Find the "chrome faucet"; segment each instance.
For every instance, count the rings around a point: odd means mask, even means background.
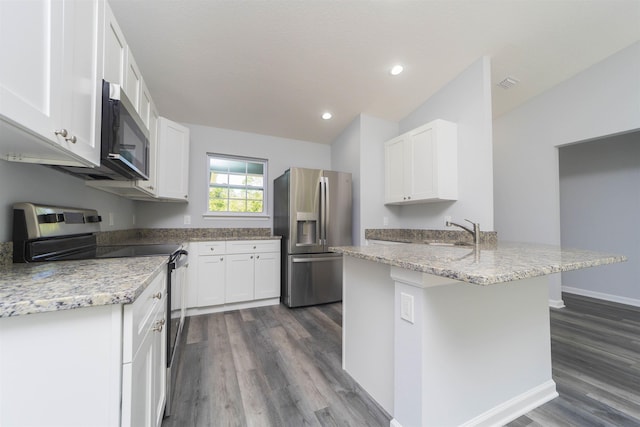
[[[473,225],[473,230],[463,225],[458,224],[451,221],[447,220],[445,224],[447,227],[456,226],[468,232],[473,236],[473,240],[475,245],[480,245],[480,223],[475,223],[467,219],[464,220]]]

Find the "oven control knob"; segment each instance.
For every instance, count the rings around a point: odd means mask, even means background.
[[[62,214],[51,213],[47,214],[44,214],[38,215],[38,222],[41,223],[54,223],[63,222],[64,220],[64,215]]]
[[[102,222],[102,219],[100,215],[90,215],[92,216],[87,216],[85,219],[87,223],[95,223]]]

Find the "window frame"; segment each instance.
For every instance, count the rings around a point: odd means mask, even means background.
[[[268,207],[269,188],[268,173],[268,159],[253,157],[207,152],[206,157],[206,203],[204,217],[210,217],[214,218],[218,217],[246,218],[269,218]],[[218,159],[230,161],[260,163],[263,165],[263,186],[262,184],[263,197],[262,201],[263,205],[263,211],[258,213],[246,212],[236,212],[226,211],[222,212],[209,210],[210,193],[211,185],[211,168],[210,164],[212,159]]]

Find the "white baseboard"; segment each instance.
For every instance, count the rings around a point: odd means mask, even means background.
[[[593,291],[585,290],[578,288],[566,286],[562,286],[562,291],[567,293],[590,297],[607,301],[619,303],[633,306],[640,307],[640,299],[629,298],[598,292]]]
[[[540,385],[531,389],[526,392],[506,401],[484,413],[462,424],[460,427],[496,427],[503,426],[539,406],[557,397],[556,385],[553,380],[548,380]]]
[[[460,427],[500,427],[512,421],[558,396],[556,389],[556,385],[553,380],[549,380],[538,386],[509,400],[462,424]],[[390,427],[403,427],[396,419],[391,419],[390,423]]]
[[[554,300],[550,299],[549,302],[549,307],[558,309],[566,307],[562,299],[558,300]]]
[[[187,317],[205,314],[209,314],[229,311],[233,310],[251,308],[274,305],[278,305],[280,302],[279,298],[270,298],[261,300],[232,303],[214,306],[190,308],[186,309],[186,315]]]

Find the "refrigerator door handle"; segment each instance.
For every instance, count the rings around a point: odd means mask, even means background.
[[[320,187],[320,230],[319,241],[320,245],[325,246],[326,230],[326,185],[325,178],[321,176],[319,179]]]
[[[292,261],[294,263],[305,263],[323,261],[336,261],[340,259],[340,257],[339,257],[333,256],[335,257],[322,257],[302,258],[293,258]]]
[[[331,222],[330,215],[330,202],[331,198],[330,193],[329,177],[323,177],[325,185],[325,191],[324,198],[325,196],[324,211],[324,222],[323,220],[324,231],[323,235],[325,250],[327,250],[328,242],[328,230]]]

